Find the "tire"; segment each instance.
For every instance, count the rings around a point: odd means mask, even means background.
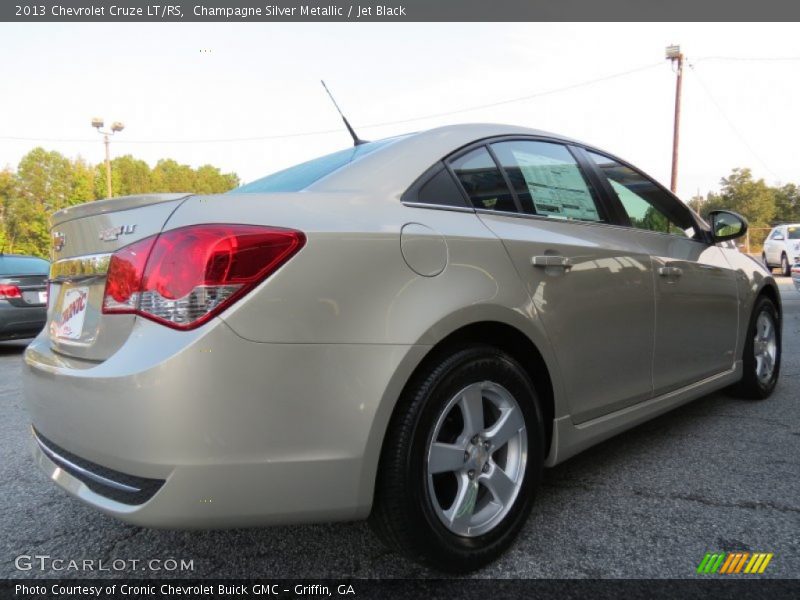
[[[427,566],[451,573],[469,572],[488,564],[508,548],[526,520],[531,508],[535,490],[540,482],[544,456],[544,431],[542,414],[533,384],[521,366],[509,355],[494,347],[481,345],[455,349],[428,360],[406,386],[390,423],[381,457],[370,524],[386,545]],[[477,414],[484,418],[484,428],[477,427]],[[509,427],[497,427],[502,422]]]
[[[781,275],[785,277],[791,277],[791,266],[786,255],[787,254],[782,254],[781,258],[780,269]]]
[[[776,307],[772,300],[764,296],[760,296],[756,302],[751,317],[744,349],[743,362],[744,373],[740,382],[731,388],[733,394],[743,398],[757,400],[765,399],[771,395],[776,385],[779,376],[782,351],[781,344],[781,320]],[[765,326],[771,329],[771,336],[766,333]],[[767,368],[771,362],[771,371]]]

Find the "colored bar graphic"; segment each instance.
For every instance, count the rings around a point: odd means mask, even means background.
[[[773,553],[730,552],[732,553],[706,553],[695,571],[700,574],[712,574],[716,573],[723,574],[760,574],[764,572],[774,555]]]
[[[773,556],[773,553],[767,553],[764,560],[762,563],[758,572],[760,574],[764,572],[767,566],[771,560]]]

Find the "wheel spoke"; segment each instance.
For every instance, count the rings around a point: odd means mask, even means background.
[[[516,489],[516,484],[500,467],[495,464],[487,477],[481,477],[481,482],[490,492],[495,500],[504,507],[511,501]]]
[[[475,384],[468,387],[464,392],[460,405],[462,412],[464,423],[464,432],[467,436],[471,436],[476,433],[482,431],[484,427],[483,405],[482,390],[479,384]]]
[[[428,462],[428,469],[430,474],[457,471],[464,467],[464,460],[465,448],[455,445],[438,442],[434,442],[431,447]]]
[[[458,532],[467,533],[469,529],[471,520],[473,515],[479,486],[476,480],[470,480],[464,475],[459,478],[459,485],[455,500],[451,508],[444,513],[445,517],[451,524],[452,529]]]
[[[504,410],[496,423],[485,433],[485,437],[491,441],[492,445],[495,450],[501,448],[506,444],[525,427],[525,422],[520,410],[514,406]]]

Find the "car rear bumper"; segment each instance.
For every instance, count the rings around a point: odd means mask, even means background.
[[[46,318],[47,311],[46,306],[19,307],[10,305],[8,302],[0,301],[0,340],[20,339],[34,337],[42,330],[46,323]]]
[[[178,332],[139,318],[127,343],[102,364],[70,359],[54,353],[43,333],[25,351],[24,390],[33,425],[33,452],[40,469],[69,493],[105,512],[139,525],[177,528],[220,527],[360,518],[368,515],[380,441],[391,409],[381,405],[397,367],[420,347],[385,345],[270,344],[245,341],[218,319],[192,332]],[[152,482],[151,494],[136,496],[113,493],[114,483],[141,489]]]

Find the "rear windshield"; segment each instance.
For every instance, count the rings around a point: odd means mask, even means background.
[[[800,226],[788,226],[787,229],[788,239],[800,239]]]
[[[274,173],[230,191],[230,193],[296,192],[306,188],[316,181],[338,169],[357,160],[366,155],[401,138],[395,137],[378,141],[365,143],[311,160]]]
[[[0,256],[0,276],[26,275],[49,274],[50,263],[45,260],[34,257],[6,256]]]

